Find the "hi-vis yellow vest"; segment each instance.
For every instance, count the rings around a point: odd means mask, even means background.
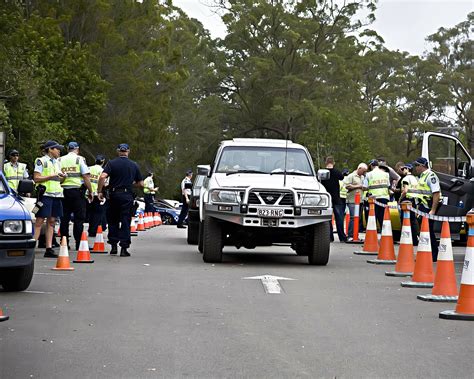
[[[347,197],[348,190],[346,188],[343,181],[341,180],[339,181],[340,189],[340,197],[344,199],[348,198]]]
[[[389,174],[381,170],[374,170],[367,175],[368,181],[368,193],[369,193],[376,198],[383,198],[388,199],[390,198],[389,189],[390,183]]]
[[[99,178],[103,170],[102,166],[98,165],[94,165],[94,166],[89,167],[90,172],[90,176],[91,186],[93,193],[97,193]]]
[[[61,170],[68,175],[62,184],[62,187],[66,189],[75,188],[80,188],[82,184],[82,176],[80,168],[80,161],[85,158],[73,153],[70,153],[60,158]]]
[[[416,189],[409,191],[415,194],[419,198],[421,203],[428,208],[432,207],[431,206],[433,194],[428,184],[427,185],[428,181],[433,175],[436,176],[434,172],[430,170],[426,170],[420,175]],[[442,198],[441,189],[440,191],[440,199]]]
[[[11,162],[9,162],[4,165],[4,174],[8,183],[8,184],[12,189],[17,190],[20,179],[21,181],[24,177],[24,175],[26,168],[26,164],[21,163],[17,163],[17,167],[14,167]]]
[[[47,155],[36,159],[36,164],[43,166],[42,176],[49,176],[54,175],[62,171],[58,160],[52,161],[50,157]],[[37,184],[46,186],[45,196],[56,197],[63,197],[63,190],[61,186],[60,179],[57,175],[56,177],[47,181]]]

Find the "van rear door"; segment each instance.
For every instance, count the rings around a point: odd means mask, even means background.
[[[443,205],[438,213],[439,215],[448,216],[464,216],[470,209],[474,207],[474,161],[459,139],[453,136],[434,132],[425,132],[423,139],[422,156],[428,159],[431,168],[439,177],[443,198]],[[451,233],[459,233],[461,227],[461,223],[451,223]],[[440,223],[435,223],[435,231],[439,233]]]

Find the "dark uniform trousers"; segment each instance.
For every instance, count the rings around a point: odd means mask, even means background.
[[[65,236],[69,238],[69,224],[71,220],[71,214],[74,214],[73,230],[73,234],[76,244],[76,249],[80,242],[86,215],[86,199],[83,191],[79,188],[72,188],[63,190],[64,196],[62,203],[63,207],[63,215],[60,220],[60,230],[61,236]]]
[[[94,237],[96,236],[98,226],[101,225],[104,232],[106,229],[107,224],[106,217],[106,205],[100,203],[100,200],[95,196],[93,200],[89,205],[88,209],[89,217],[89,230],[88,232],[89,236]]]
[[[144,194],[145,208],[145,212],[154,212],[155,210],[153,206],[154,200],[154,195],[149,193],[148,194]]]
[[[380,230],[382,229],[385,210],[386,209],[382,206],[380,206],[375,204],[375,208],[374,206],[376,221],[378,222]],[[384,198],[377,198],[376,200],[381,203],[386,204],[388,204],[389,200]]]
[[[188,213],[189,206],[186,200],[186,196],[182,196],[182,206],[179,217],[177,223],[177,225],[182,225]]]
[[[131,215],[134,199],[131,191],[123,192],[116,191],[118,192],[110,192],[110,197],[108,201],[107,212],[107,220],[109,229],[108,238],[108,243],[112,245],[120,244],[121,247],[128,248],[131,243],[130,231]]]

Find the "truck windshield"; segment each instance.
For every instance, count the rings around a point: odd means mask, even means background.
[[[286,157],[286,174],[307,175],[313,177],[314,173],[307,154],[303,149],[288,148],[287,150],[283,147],[268,147],[232,146],[224,147],[218,163],[216,173],[248,173],[283,174],[285,171],[285,155]]]

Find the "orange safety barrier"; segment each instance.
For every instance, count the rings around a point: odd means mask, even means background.
[[[91,258],[88,242],[87,235],[88,234],[84,231],[82,232],[79,248],[77,254],[76,260],[72,261],[75,263],[92,263],[94,262]]]
[[[362,251],[354,251],[354,254],[359,255],[378,255],[379,246],[378,241],[376,221],[375,214],[374,199],[369,197],[369,213],[364,244]]]
[[[410,212],[408,207],[411,202],[402,202],[401,206],[403,214],[403,221],[401,233],[400,244],[398,252],[397,261],[395,268],[395,271],[385,273],[386,276],[401,277],[412,276],[413,274],[415,264],[414,257],[414,253],[413,242],[410,219]]]
[[[455,311],[451,310],[440,312],[439,317],[443,319],[465,320],[470,321],[474,321],[474,212],[472,209],[466,216],[469,229],[468,234],[468,238],[461,280],[460,290],[456,308]]]
[[[427,217],[423,217],[420,233],[419,241],[416,256],[416,261],[413,275],[411,281],[401,283],[402,287],[417,288],[432,288],[434,279],[432,254],[429,230],[429,223]]]
[[[58,258],[57,257],[56,267],[52,268],[52,270],[67,271],[72,271],[75,269],[74,268],[70,266],[69,256],[68,251],[67,243],[67,239],[64,235],[61,239],[60,248]]]

